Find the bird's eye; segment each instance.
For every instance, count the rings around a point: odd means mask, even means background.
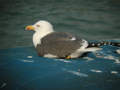
[[[40,27],[40,25],[35,25],[38,27]]]

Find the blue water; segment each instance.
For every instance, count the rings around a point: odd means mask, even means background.
[[[119,90],[120,88],[119,84],[120,82],[120,55],[114,52],[119,48],[110,46],[104,46],[102,50],[98,52],[94,53],[89,53],[86,57],[75,59],[68,60],[62,59],[50,59],[44,58],[37,56],[37,55],[33,47],[16,48],[6,49],[0,50],[0,59],[1,57],[0,64],[0,90],[44,90],[48,89],[59,90],[63,89],[76,90]]]
[[[33,32],[25,31],[25,26],[34,23],[39,20],[47,20],[53,24],[56,31],[64,31],[72,33],[84,38],[88,40],[88,41],[93,40],[112,40],[116,42],[120,42],[120,0],[0,0],[0,90],[43,90],[48,89],[61,90],[65,89],[74,90],[120,90],[120,54],[116,53],[116,50],[120,48],[113,46],[103,46],[101,51],[94,53],[89,53],[84,57],[76,59],[67,60],[61,59],[51,59],[40,57],[38,57],[32,42],[32,38]]]

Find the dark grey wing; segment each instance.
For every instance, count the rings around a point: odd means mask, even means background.
[[[74,52],[82,46],[82,39],[79,38],[72,35],[73,34],[67,33],[63,33],[63,32],[61,33],[55,32],[51,34],[50,34],[43,38],[41,44],[37,46],[37,50],[41,57],[42,56],[46,54],[50,54],[55,55],[62,58],[63,57],[65,57],[69,55]]]
[[[79,37],[78,39],[78,37],[71,34],[72,33],[62,32],[54,32],[49,34],[43,38],[42,39],[41,43],[46,43],[50,42],[54,41],[52,42],[57,41],[69,41],[73,39],[73,38],[81,40],[80,39]]]

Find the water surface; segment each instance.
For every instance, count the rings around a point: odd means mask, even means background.
[[[0,3],[0,30],[0,44],[1,42],[0,48],[12,48],[24,46],[32,46],[32,36],[33,32],[28,32],[24,30],[25,26],[31,24],[32,24],[39,20],[47,20],[53,24],[56,31],[64,31],[79,35],[79,36],[84,38],[88,40],[97,40],[110,39],[108,40],[115,39],[119,39],[120,37],[120,1],[118,0],[1,0]]]

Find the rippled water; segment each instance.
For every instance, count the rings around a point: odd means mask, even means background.
[[[108,46],[104,46],[102,50],[94,53],[90,53],[86,56],[82,58],[73,59],[69,60],[61,59],[50,59],[37,56],[37,55],[33,47],[27,47],[7,49],[0,50],[0,90],[120,90],[120,55],[114,52],[117,50],[117,47]]]
[[[108,40],[115,39],[120,39],[120,1],[118,0],[1,0],[0,3],[0,48],[11,48],[25,46],[32,46],[32,36],[33,32],[28,32],[23,29],[27,25],[32,24],[39,20],[47,20],[51,22],[53,24],[56,31],[64,31],[73,33],[79,35],[79,36],[87,39],[88,40],[99,40],[110,39]]]

